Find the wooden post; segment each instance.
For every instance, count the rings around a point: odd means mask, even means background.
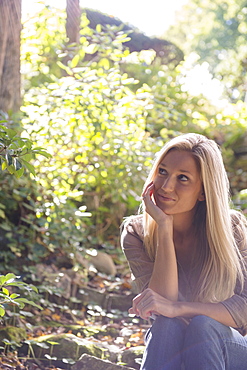
[[[19,110],[21,102],[20,88],[21,84],[20,69],[20,44],[21,22],[21,0],[0,0],[0,110],[7,112],[16,112]]]
[[[66,9],[67,15],[66,30],[67,36],[69,40],[69,44],[74,43],[78,44],[79,43],[80,31],[80,20],[81,12],[79,2],[79,0],[67,0],[67,4]]]

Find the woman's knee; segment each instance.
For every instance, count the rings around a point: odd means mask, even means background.
[[[208,330],[211,328],[224,328],[222,327],[228,328],[228,327],[209,317],[204,315],[198,315],[191,319],[190,325],[189,326],[204,330]]]
[[[212,327],[217,322],[215,320],[210,318],[210,317],[203,315],[199,315],[194,317],[193,317],[190,322],[189,327],[198,330],[206,330],[206,331]]]
[[[160,315],[158,316],[157,316],[154,322],[153,326],[159,330],[161,330],[169,328],[179,329],[184,327],[184,323],[179,319],[175,318],[171,318]]]
[[[208,337],[210,338],[216,337],[221,338],[222,336],[229,335],[230,333],[230,328],[207,316],[202,315],[198,315],[193,318],[190,323],[186,331],[187,337],[193,337],[199,339],[201,336],[203,340],[204,339]]]
[[[146,349],[144,355],[142,369],[180,369],[181,363],[181,355],[183,346],[185,327],[186,327],[185,323],[178,319],[174,318],[169,318],[162,316],[157,316],[151,328],[149,329],[145,338]]]
[[[150,330],[150,332],[153,336],[157,335],[161,337],[165,335],[166,336],[173,335],[171,336],[176,336],[176,335],[181,333],[185,331],[186,325],[180,319],[174,318],[170,318],[160,315],[161,316],[157,316]]]

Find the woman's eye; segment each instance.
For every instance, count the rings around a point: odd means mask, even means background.
[[[159,174],[164,175],[166,175],[167,171],[163,168],[159,168],[159,172],[158,170]]]
[[[188,181],[188,177],[184,175],[180,175],[179,178],[179,180],[184,181]]]

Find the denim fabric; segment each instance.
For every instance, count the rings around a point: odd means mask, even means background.
[[[247,370],[247,336],[243,337],[238,331],[222,324],[206,316],[201,315],[194,317],[188,325],[178,318],[171,319],[163,316],[158,316],[149,330],[146,335],[146,347],[142,361],[141,370],[224,370]]]

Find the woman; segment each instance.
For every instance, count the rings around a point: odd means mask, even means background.
[[[199,134],[186,134],[173,139],[165,145],[158,154],[144,187],[142,197],[144,210],[142,215],[130,217],[123,225],[121,236],[122,247],[129,263],[139,293],[134,299],[129,312],[145,319],[154,318],[153,324],[146,335],[146,347],[141,366],[141,370],[174,370],[178,369],[195,370],[247,370],[247,306],[246,251],[247,246],[246,221],[242,213],[229,209],[229,185],[220,150],[215,142]]]

